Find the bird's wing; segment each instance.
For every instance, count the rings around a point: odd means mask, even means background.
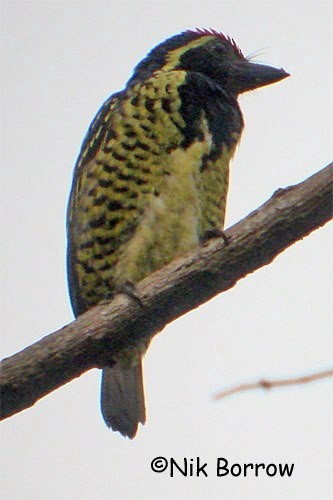
[[[111,269],[115,261],[117,250],[132,237],[147,207],[163,188],[163,184],[174,167],[170,158],[177,160],[177,155],[170,154],[179,148],[183,149],[185,123],[181,113],[182,102],[179,93],[179,86],[184,83],[186,75],[183,71],[158,73],[148,80],[110,97],[104,104],[92,123],[84,140],[75,169],[67,216],[68,250],[68,269],[70,292],[75,315],[81,314],[89,305],[85,304],[81,296],[81,286],[78,280],[78,263],[92,280],[96,276],[103,265]]]

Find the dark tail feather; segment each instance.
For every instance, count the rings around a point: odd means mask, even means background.
[[[107,426],[127,437],[134,438],[140,421],[143,425],[146,421],[143,382],[142,371],[142,361],[140,360],[139,364],[128,369],[121,368],[117,365],[111,368],[104,368],[102,376],[101,399],[101,409],[103,417]]]

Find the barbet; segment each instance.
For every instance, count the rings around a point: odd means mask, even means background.
[[[93,306],[132,285],[196,246],[211,235],[217,234],[223,228],[229,175],[229,164],[240,138],[244,123],[237,99],[239,94],[276,82],[288,76],[284,70],[251,62],[245,58],[233,40],[214,30],[199,29],[184,32],[165,41],[152,50],[136,67],[124,90],[111,96],[103,105],[93,121],[84,140],[75,168],[68,210],[68,271],[71,300],[75,316],[79,316]],[[142,341],[115,358],[115,366],[103,369],[101,407],[104,420],[109,427],[131,438],[135,436],[139,422],[145,423],[145,408],[142,375],[142,357],[148,346],[148,341]]]

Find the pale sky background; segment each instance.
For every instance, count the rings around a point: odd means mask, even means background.
[[[132,442],[106,429],[99,412],[99,371],[93,370],[38,402],[35,406],[5,421],[1,426],[2,484],[0,497],[5,500],[167,500],[175,498],[194,500],[232,499],[241,500],[327,500],[332,497],[333,413],[332,380],[297,388],[241,394],[217,403],[211,399],[214,393],[231,384],[266,377],[295,376],[331,367],[333,350],[331,337],[332,315],[332,229],[329,224],[287,250],[270,265],[241,281],[237,286],[170,325],[153,342],[144,363],[148,421]],[[212,27],[234,37],[245,54],[258,54],[255,60],[284,68],[293,75],[284,81],[241,97],[246,126],[242,141],[232,165],[227,217],[228,227],[269,199],[275,189],[300,182],[331,161],[332,97],[332,1],[222,1],[162,1],[2,1],[1,131],[2,149],[1,172],[2,232],[2,354],[8,356],[73,320],[67,293],[65,262],[65,210],[75,160],[88,125],[104,100],[124,86],[135,64],[154,46],[167,37],[190,27]],[[215,464],[217,457],[226,457],[230,463],[295,463],[293,478],[216,477]],[[209,478],[152,473],[150,463],[155,456],[196,458],[208,463]]]

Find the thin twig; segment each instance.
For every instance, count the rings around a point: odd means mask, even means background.
[[[272,380],[262,379],[256,382],[250,383],[246,383],[237,385],[224,390],[218,393],[213,397],[217,400],[227,397],[236,393],[252,390],[260,389],[264,389],[266,390],[278,387],[296,385],[304,384],[316,381],[322,379],[326,378],[333,377],[333,369],[317,372],[311,375],[307,375],[293,378],[285,379]]]

